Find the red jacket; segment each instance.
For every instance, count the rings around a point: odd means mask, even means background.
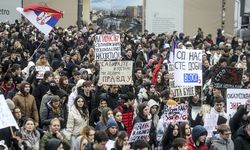
[[[130,134],[132,131],[133,126],[132,124],[133,120],[133,116],[134,108],[132,107],[128,108],[128,107],[124,105],[121,105],[118,107],[122,114],[122,122],[126,128],[127,130],[128,135],[130,135]]]
[[[199,147],[196,146],[192,138],[193,137],[189,137],[187,140],[187,142],[188,150],[208,150],[208,148],[207,144],[203,143],[205,144],[203,144]]]

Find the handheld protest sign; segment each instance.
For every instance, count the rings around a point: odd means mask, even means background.
[[[149,138],[149,134],[152,122],[152,120],[145,122],[140,122],[135,124],[132,131],[129,139],[129,143],[132,143],[138,140],[145,140]]]
[[[250,99],[250,90],[248,89],[227,89],[227,93],[226,97],[227,101],[226,105],[227,109],[227,113],[231,116],[237,111],[238,106],[243,105],[244,105],[247,100]]]
[[[101,61],[99,62],[100,66],[100,71],[99,82],[103,84],[102,85],[106,84],[119,85],[129,85],[133,82],[132,77],[132,75],[133,61]]]
[[[243,69],[242,68],[224,67],[217,67],[216,69],[215,67],[212,78],[212,82],[214,86],[214,87],[219,88],[240,88],[242,87],[241,82],[243,73]]]
[[[175,86],[175,82],[173,78],[171,77],[174,77],[174,65],[175,64],[172,63],[168,64],[168,68],[169,76],[170,76],[169,81],[170,93],[173,93],[175,99],[176,98],[185,97],[194,96],[196,92],[195,91],[195,86]]]
[[[165,119],[164,121],[168,123],[171,122],[175,121],[178,122],[187,121],[188,119],[188,105],[186,104],[178,104],[174,105],[166,105],[164,109],[164,115]]]
[[[175,70],[174,71],[174,76],[175,86],[202,86],[202,50],[191,50],[175,49],[174,62],[174,66]]]
[[[103,34],[101,35],[97,35],[96,34],[94,43],[95,47],[95,60],[99,61],[104,60],[119,60],[121,57],[121,50],[120,35],[118,34]]]

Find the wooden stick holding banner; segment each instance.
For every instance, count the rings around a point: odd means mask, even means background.
[[[41,46],[45,40],[44,38],[39,45],[35,50],[28,60],[29,61],[31,61],[32,60],[34,55],[35,55],[37,51]]]

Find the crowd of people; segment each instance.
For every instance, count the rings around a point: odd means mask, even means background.
[[[17,21],[12,24],[0,22],[0,71],[1,91],[20,129],[14,127],[0,128],[0,149],[23,150],[125,150],[133,149],[138,150],[246,150],[250,150],[250,115],[249,110],[250,98],[244,105],[240,105],[233,116],[229,116],[226,110],[226,96],[225,89],[216,88],[209,81],[214,73],[213,69],[217,66],[239,68],[243,68],[242,88],[250,90],[250,42],[246,42],[236,36],[229,40],[223,35],[223,31],[219,28],[215,39],[211,34],[205,35],[200,27],[195,36],[191,36],[176,32],[158,34],[150,33],[146,30],[142,33],[136,33],[129,31],[120,33],[122,57],[119,61],[133,61],[133,82],[129,85],[106,85],[99,81],[99,75],[100,67],[94,56],[95,52],[95,35],[116,33],[89,26],[76,27],[72,26],[67,28],[55,27],[47,38],[34,26],[24,21]],[[174,42],[179,49],[198,49],[203,50],[202,60],[203,82],[203,87],[196,87],[196,95],[187,97],[176,98],[169,88],[169,81],[172,77],[168,70],[170,50],[174,48]],[[163,119],[165,105],[173,105],[182,103],[188,104],[189,108],[188,120],[184,122],[169,122]],[[138,140],[132,143],[128,141],[135,123],[145,122],[152,120],[149,134],[147,138]],[[208,131],[204,127],[204,118],[207,113],[214,113],[219,115],[212,137],[208,137]],[[201,106],[201,110],[194,119],[191,114],[193,106]]]

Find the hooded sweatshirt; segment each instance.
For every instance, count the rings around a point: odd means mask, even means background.
[[[57,150],[57,149],[60,145],[62,143],[59,139],[53,138],[49,140],[48,141],[45,146],[45,149],[48,150]]]
[[[159,121],[159,115],[158,117],[159,109],[159,105],[155,100],[151,99],[150,99],[148,103],[149,109],[151,109],[151,107],[156,106],[158,107],[157,110],[156,114],[153,115],[152,118],[153,123],[156,128]]]
[[[187,140],[188,150],[208,150],[207,144],[203,143],[200,143],[200,144],[198,147],[195,142],[199,139],[199,137],[205,134],[207,135],[207,131],[203,126],[199,125],[198,125],[194,127],[192,131],[192,136]]]
[[[209,150],[234,150],[234,144],[232,140],[230,139],[227,141],[226,141],[220,137],[219,138],[213,141],[211,146]]]
[[[237,137],[236,138],[234,141],[234,144],[236,145],[234,145],[236,150],[250,150],[250,137],[247,133],[245,129],[246,127],[247,126],[242,126],[244,127],[239,128]]]

